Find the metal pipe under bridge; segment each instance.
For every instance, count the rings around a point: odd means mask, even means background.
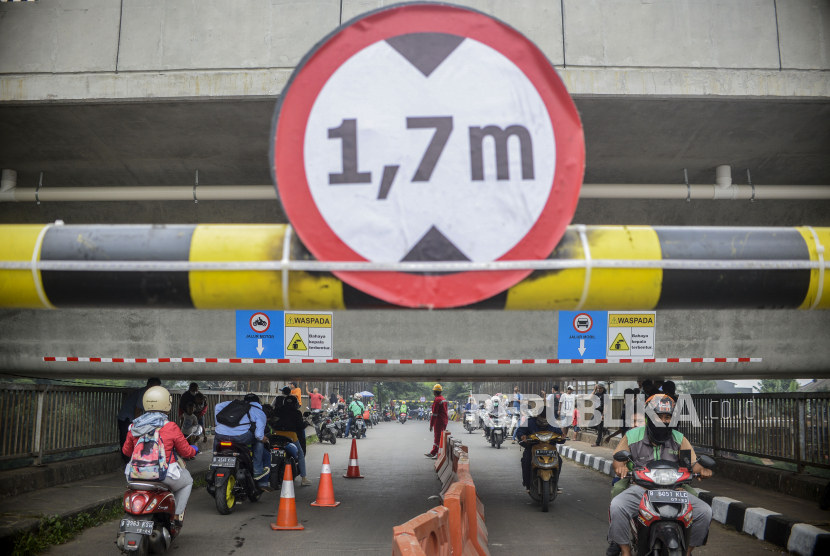
[[[398,308],[352,287],[333,274],[351,265],[368,263],[315,261],[294,233],[285,242],[288,225],[56,225],[0,225],[0,308],[150,308],[331,310]],[[830,287],[825,285],[825,246],[830,245],[830,228],[795,227],[761,228],[610,226],[571,226],[547,261],[526,261],[524,268],[537,268],[522,281],[494,297],[466,308],[475,309],[556,311],[580,309],[621,310],[668,309],[830,309]],[[391,263],[388,267],[400,270],[401,263]]]

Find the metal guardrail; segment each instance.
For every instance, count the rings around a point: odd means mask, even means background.
[[[694,446],[711,449],[717,457],[727,452],[792,463],[796,465],[799,473],[803,473],[806,466],[830,469],[830,393],[795,392],[775,394],[700,394],[692,395],[693,404],[702,425],[696,428],[686,421],[678,427]]]
[[[124,400],[134,388],[113,388],[9,383],[0,383],[0,461],[34,458],[34,465],[40,465],[46,455],[63,454],[118,445],[117,415]],[[220,402],[244,397],[245,392],[228,391],[201,391],[206,396],[208,408],[204,418],[206,429],[215,429],[214,407]],[[318,387],[324,394],[328,388],[350,392],[356,388],[368,387],[370,383],[341,382],[337,383],[308,382],[309,388]],[[169,420],[179,423],[178,406],[183,390],[170,390],[173,400]],[[278,394],[265,392],[256,392],[265,404]],[[304,382],[302,406],[307,407]]]

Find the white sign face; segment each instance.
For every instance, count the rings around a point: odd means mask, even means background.
[[[333,321],[331,312],[316,312],[294,311],[285,313],[285,357],[333,357]]]
[[[556,149],[551,119],[540,94],[524,73],[500,52],[472,38],[446,36],[443,57],[425,66],[422,44],[416,50],[406,39],[377,41],[353,55],[331,75],[314,103],[304,134],[304,167],[311,194],[325,222],[344,243],[368,261],[424,260],[423,252],[443,253],[444,260],[494,261],[506,253],[525,237],[540,217],[551,192],[555,168]]]
[[[609,311],[608,315],[607,344],[607,358],[627,358],[632,357],[655,358],[656,311]]]

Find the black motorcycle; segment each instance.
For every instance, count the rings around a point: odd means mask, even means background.
[[[280,430],[268,435],[271,448],[271,470],[269,476],[269,484],[275,490],[280,490],[281,488],[286,466],[291,464],[292,472],[292,477],[297,477],[299,473],[299,460],[286,447],[289,443],[296,442],[296,435],[293,433],[287,433]]]
[[[257,484],[254,476],[251,447],[225,440],[219,442],[211,463],[205,475],[208,493],[215,498],[216,508],[221,515],[227,515],[232,512],[237,502],[247,499],[253,502],[258,502],[263,492]]]
[[[337,432],[337,427],[327,413],[320,409],[315,409],[305,413],[307,418],[310,417],[311,424],[314,426],[317,437],[321,442],[328,441],[332,444],[336,444]]]
[[[360,438],[364,436],[367,430],[365,422],[362,416],[358,416],[353,419],[351,426],[350,435],[354,438]]]

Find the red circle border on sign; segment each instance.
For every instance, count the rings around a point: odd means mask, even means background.
[[[471,38],[495,49],[512,61],[536,87],[551,119],[557,149],[554,182],[542,213],[525,237],[498,260],[537,260],[547,258],[561,239],[576,209],[585,165],[584,134],[576,107],[556,71],[538,47],[516,30],[486,14],[465,8],[438,4],[409,4],[383,8],[347,23],[317,44],[298,65],[278,101],[272,129],[271,167],[282,206],[298,235],[310,252],[320,261],[366,261],[333,232],[319,211],[310,192],[304,166],[304,141],[307,122],[315,100],[331,75],[353,55],[372,44],[402,34],[425,32],[446,33]],[[394,272],[333,272],[337,277],[363,292],[393,304],[408,307],[451,308],[473,304],[503,292],[529,275],[532,270],[510,270],[429,275]]]
[[[584,334],[588,332],[592,329],[593,325],[593,318],[589,315],[586,313],[578,313],[574,318],[572,322],[572,326],[576,331],[577,332],[581,334]],[[584,331],[580,331],[576,326],[576,321],[579,317],[584,315],[588,317],[590,319],[591,325],[588,329]]]
[[[270,329],[271,319],[267,314],[260,312],[255,312],[249,319],[249,326],[256,334],[261,334],[265,332]],[[268,320],[268,326],[262,331],[258,331],[254,328],[252,323],[254,318],[258,315],[262,315]]]

